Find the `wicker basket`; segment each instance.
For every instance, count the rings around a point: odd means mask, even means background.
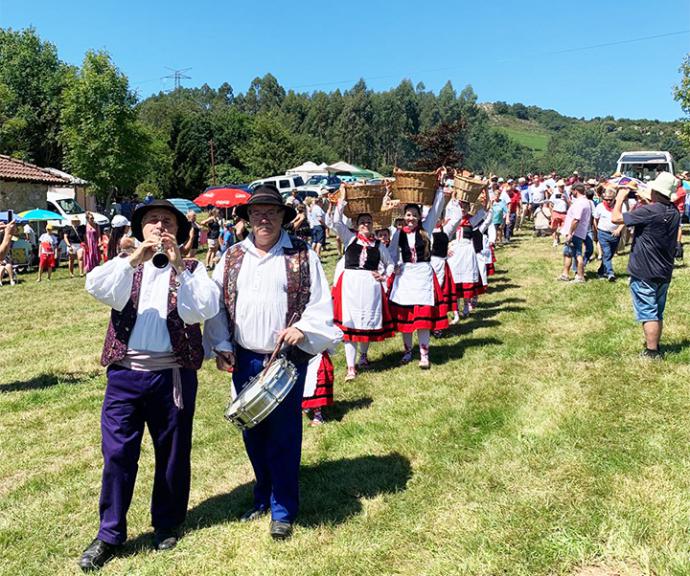
[[[372,215],[376,229],[386,228],[390,227],[397,218],[402,218],[404,214],[404,207],[399,200],[392,200],[388,205],[382,206],[382,210],[380,212],[374,213]]]
[[[461,201],[471,204],[475,203],[478,199],[484,185],[482,181],[475,179],[456,173],[454,178],[453,185],[455,192],[456,198]]]
[[[419,172],[403,171],[396,168],[394,171],[395,181],[393,187],[394,191],[392,195],[403,204],[412,203],[423,205],[432,205],[437,187],[437,175],[433,172]]]
[[[344,190],[345,190],[344,199],[347,203],[344,209],[344,215],[350,218],[355,218],[358,214],[367,213],[373,214],[381,211],[382,202],[386,192],[384,184],[364,184],[362,185],[345,185]]]

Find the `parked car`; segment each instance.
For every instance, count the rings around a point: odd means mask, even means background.
[[[300,191],[314,191],[320,194],[322,189],[326,189],[329,193],[338,189],[341,184],[341,180],[338,176],[332,175],[313,175],[307,180],[305,184],[297,189]]]
[[[665,171],[674,174],[674,170],[673,159],[670,153],[666,151],[630,151],[622,153],[617,162],[617,171],[623,175],[643,180],[647,177],[652,180],[656,177],[658,173]]]
[[[297,189],[305,184],[301,176],[297,175],[282,175],[256,180],[249,184],[250,191],[252,191],[260,185],[268,184],[276,187],[281,194],[285,197],[290,194],[293,189]]]
[[[75,199],[75,195],[73,191],[67,191],[65,192],[47,192],[46,209],[59,214],[63,218],[60,220],[50,221],[51,224],[60,228],[68,225],[72,216],[77,215],[82,225],[86,223],[86,215],[85,211]],[[107,226],[110,220],[102,214],[96,212],[92,212],[96,223],[100,226]]]

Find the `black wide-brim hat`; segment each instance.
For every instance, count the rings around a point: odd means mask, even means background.
[[[280,207],[284,209],[283,220],[284,225],[294,220],[297,214],[296,210],[292,207],[284,204],[282,197],[277,188],[269,185],[263,185],[256,188],[247,203],[236,207],[235,212],[242,219],[249,221],[248,208],[253,205],[271,205]]]
[[[144,241],[142,225],[142,221],[145,215],[152,210],[157,209],[165,209],[171,212],[175,216],[178,227],[176,235],[177,244],[184,244],[189,239],[189,235],[191,224],[187,219],[173,204],[166,200],[154,200],[148,204],[143,205],[137,208],[134,212],[131,219],[131,229],[132,235],[140,241]]]

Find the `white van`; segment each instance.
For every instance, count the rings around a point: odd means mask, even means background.
[[[69,224],[71,217],[76,215],[82,224],[86,224],[86,214],[84,209],[80,206],[76,200],[74,191],[67,190],[63,192],[47,192],[47,202],[46,209],[61,215],[62,219],[49,222],[57,227],[63,227]],[[95,222],[100,226],[107,226],[110,220],[105,216],[99,213],[93,212]]]
[[[672,156],[668,151],[630,151],[622,153],[617,162],[617,171],[623,175],[643,180],[647,177],[652,180],[661,172],[668,172],[674,175],[674,168]]]
[[[290,194],[292,190],[304,185],[304,181],[302,177],[298,175],[280,175],[282,176],[277,176],[256,180],[250,183],[249,188],[252,192],[258,186],[267,184],[276,187],[283,197],[286,198]]]

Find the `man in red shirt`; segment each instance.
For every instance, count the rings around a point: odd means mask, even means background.
[[[508,183],[510,187],[508,193],[510,197],[510,201],[508,205],[508,219],[505,228],[505,242],[510,242],[512,236],[516,226],[517,218],[522,206],[522,199],[520,191],[516,188],[513,180],[509,180]]]

